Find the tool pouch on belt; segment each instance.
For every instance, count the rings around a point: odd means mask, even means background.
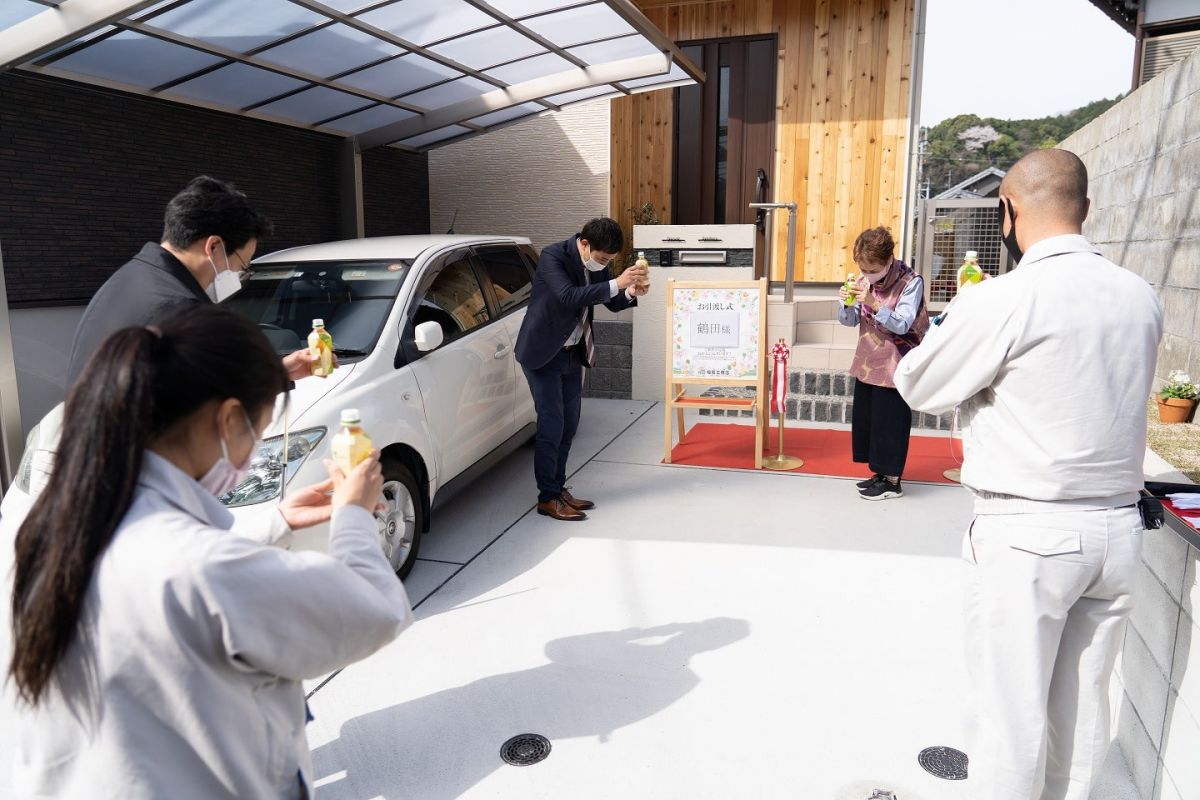
[[[1141,517],[1143,527],[1148,530],[1153,530],[1162,528],[1164,524],[1164,510],[1162,504],[1159,499],[1152,497],[1142,497],[1137,504],[1138,510]]]

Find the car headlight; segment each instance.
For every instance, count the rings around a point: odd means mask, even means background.
[[[224,505],[231,507],[241,507],[265,502],[279,497],[283,488],[298,471],[327,433],[327,428],[321,427],[288,434],[288,452],[284,454],[284,436],[276,436],[263,441],[258,452],[252,461],[249,472],[245,480],[229,492],[219,498]]]

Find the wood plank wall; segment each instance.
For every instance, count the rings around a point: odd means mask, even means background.
[[[899,240],[908,138],[914,0],[634,0],[646,16],[676,42],[775,33],[779,44],[777,83],[776,150],[772,183],[776,201],[796,200],[798,207],[796,280],[839,283],[850,268],[853,241],[861,230],[883,223]],[[630,208],[652,200],[663,222],[672,220],[673,91],[665,90],[612,100],[611,210],[630,232]],[[782,280],[786,247],[786,213],[777,219],[773,280]]]

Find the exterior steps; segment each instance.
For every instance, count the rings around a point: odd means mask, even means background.
[[[844,370],[789,368],[789,391],[787,409],[787,420],[849,425],[852,421],[853,397],[855,380]],[[951,431],[953,412],[937,415],[913,412],[913,429]],[[705,396],[753,396],[754,387],[715,387],[705,392]],[[700,416],[729,417],[752,417],[752,412],[701,409]]]

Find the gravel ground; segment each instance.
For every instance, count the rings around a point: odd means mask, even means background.
[[[1148,403],[1148,445],[1152,450],[1193,481],[1200,484],[1200,425],[1194,423],[1162,424],[1159,420],[1156,402],[1152,398]]]

